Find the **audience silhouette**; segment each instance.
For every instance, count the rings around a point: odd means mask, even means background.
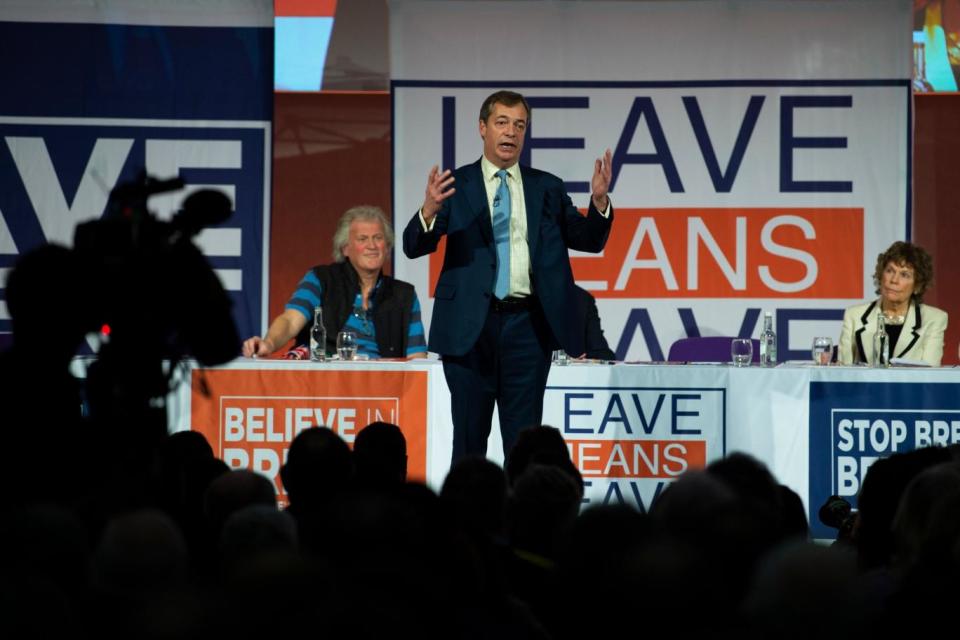
[[[960,447],[919,449],[876,461],[865,476],[855,512],[841,512],[843,545],[812,544],[802,499],[751,456],[737,452],[680,476],[656,497],[647,514],[615,502],[583,508],[584,481],[559,430],[543,425],[522,431],[503,468],[484,458],[465,458],[450,469],[439,494],[407,476],[407,447],[401,426],[377,421],[359,431],[352,448],[335,432],[322,426],[302,431],[291,443],[280,473],[281,487],[253,471],[228,468],[198,432],[141,440],[135,452],[83,412],[85,387],[70,374],[71,360],[85,332],[49,310],[49,291],[57,289],[59,303],[78,304],[81,268],[70,250],[50,244],[24,256],[10,274],[6,295],[14,330],[13,346],[0,356],[0,393],[9,452],[0,468],[7,496],[0,507],[0,635],[49,637],[259,638],[309,629],[321,637],[530,638],[576,639],[619,634],[628,623],[641,633],[673,632],[796,638],[933,631],[953,603],[960,574]]]

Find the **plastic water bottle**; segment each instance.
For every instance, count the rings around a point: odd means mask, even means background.
[[[310,361],[321,362],[326,359],[326,331],[323,323],[322,310],[321,306],[317,305],[314,310],[313,324],[310,331]]]
[[[876,332],[873,339],[873,359],[872,366],[877,367],[889,367],[888,341],[888,337],[885,326],[886,325],[885,318],[882,312],[878,312],[877,317],[877,325]]]
[[[768,311],[764,313],[764,327],[760,335],[760,362],[761,366],[776,366],[777,360],[777,339],[776,334],[773,329],[773,323],[772,312]]]

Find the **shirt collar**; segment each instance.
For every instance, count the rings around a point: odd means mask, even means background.
[[[481,168],[485,182],[489,181],[495,178],[497,172],[501,169],[499,167],[488,160],[485,156],[481,156]],[[512,179],[517,180],[520,178],[519,163],[515,163],[506,169],[507,172]]]

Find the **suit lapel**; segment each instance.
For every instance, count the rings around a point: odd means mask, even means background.
[[[526,167],[520,165],[520,171],[523,184],[524,199],[527,221],[527,239],[531,264],[536,251],[540,235],[539,231],[543,208],[544,192],[537,175]]]
[[[870,321],[872,317],[872,312],[877,304],[877,300],[869,305],[860,318],[861,326],[855,332],[858,350],[863,362],[870,363],[872,354],[872,338],[868,343],[870,347],[870,354],[867,353],[863,338],[865,332],[870,325]]]
[[[899,357],[903,357],[916,343],[920,337],[919,333],[922,323],[920,304],[915,304],[911,301],[905,323],[894,349],[894,353]],[[898,350],[899,345],[907,341],[906,345],[902,350]],[[906,330],[910,331],[909,342],[905,336]]]
[[[472,215],[478,217],[478,224],[485,241],[489,245],[493,245],[493,234],[491,216],[489,210],[480,162],[479,160],[464,171],[463,186],[453,185],[457,188],[462,188],[469,205]]]

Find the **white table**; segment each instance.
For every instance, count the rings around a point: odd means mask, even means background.
[[[926,444],[947,444],[960,439],[960,373],[960,369],[873,369],[858,367],[784,365],[774,368],[699,365],[577,363],[552,367],[546,392],[543,423],[560,428],[587,483],[587,505],[618,499],[643,509],[678,474],[739,450],[763,461],[779,481],[794,489],[813,513],[831,492],[854,497],[862,474],[874,458]],[[452,440],[449,397],[440,363],[435,360],[403,362],[319,363],[243,359],[209,370],[208,381],[223,371],[238,372],[239,378],[210,386],[216,397],[207,400],[197,392],[200,369],[193,370],[194,386],[182,385],[171,411],[171,429],[219,430],[211,439],[223,438],[230,401],[276,407],[275,420],[288,408],[303,427],[311,417],[331,418],[331,410],[341,405],[340,421],[329,424],[350,442],[367,416],[397,419],[406,433],[413,463],[411,474],[438,490],[449,468]],[[489,458],[502,463],[500,437],[495,423],[488,451]],[[281,464],[285,442],[276,441],[277,461]],[[206,426],[193,423],[202,413]],[[224,443],[212,443],[222,456]],[[350,384],[360,371],[365,379]]]

